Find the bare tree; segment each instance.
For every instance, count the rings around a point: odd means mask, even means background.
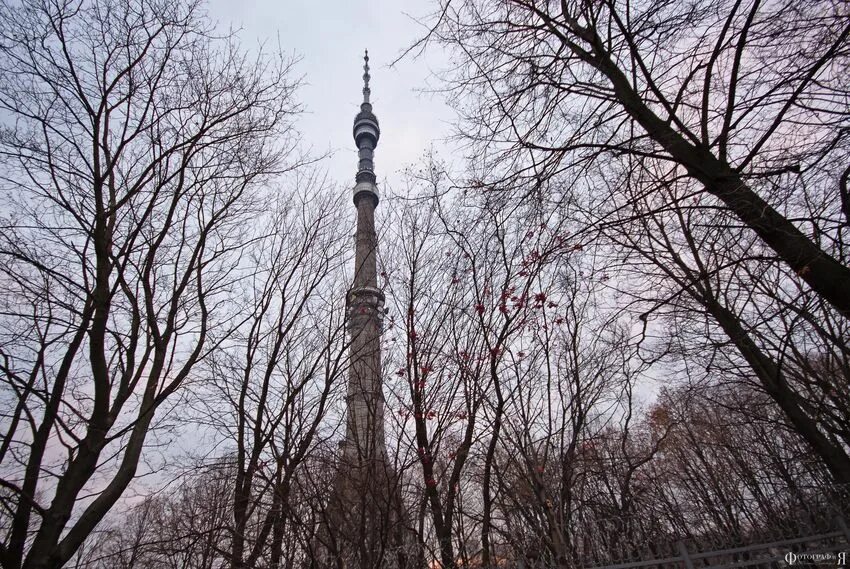
[[[689,308],[690,316],[678,311],[676,333],[694,336],[687,328],[709,313],[712,339],[718,327],[736,348],[729,367],[755,378],[841,482],[850,480],[842,406],[847,390],[834,388],[836,379],[846,386],[848,287],[845,201],[848,151],[846,132],[848,84],[845,73],[850,44],[846,8],[827,1],[807,4],[711,1],[692,7],[664,1],[612,2],[472,1],[443,3],[433,37],[457,49],[466,63],[451,78],[463,117],[462,129],[483,157],[481,188],[502,190],[569,207],[577,201],[587,203],[585,223],[644,255],[630,266],[634,297],[654,296],[655,307],[640,315],[644,321],[657,310]],[[829,362],[830,375],[813,373],[819,360]],[[696,343],[683,355],[696,360]],[[656,269],[644,272],[642,263],[648,261]],[[667,225],[678,216],[674,233]]]
[[[543,562],[560,567],[571,567],[592,552],[583,541],[599,519],[630,519],[638,497],[633,484],[637,474],[654,456],[665,433],[661,430],[653,441],[646,434],[633,392],[647,366],[634,359],[635,348],[620,318],[611,317],[601,301],[606,293],[596,280],[579,276],[592,267],[586,259],[561,260],[554,272],[559,276],[558,308],[543,315],[525,348],[528,355],[522,366],[517,366],[516,390],[510,405],[510,433],[504,437],[504,459],[499,465],[500,505],[513,525],[532,529],[536,538],[527,546],[526,557],[530,562]],[[611,533],[616,542],[607,546],[623,548],[634,535],[624,526]]]
[[[791,523],[815,504],[808,504],[811,486],[825,486],[826,469],[813,456],[803,439],[783,422],[781,413],[763,393],[743,385],[693,386],[664,390],[650,413],[653,428],[669,429],[671,434],[664,443],[661,456],[653,466],[652,494],[662,517],[676,521],[672,526],[684,535],[709,535],[746,539],[749,532],[767,529],[791,529]]]
[[[742,384],[757,383],[787,417],[789,423],[811,446],[839,483],[850,482],[850,461],[842,441],[846,413],[840,405],[847,392],[836,388],[836,382],[846,383],[848,375],[842,375],[848,357],[846,320],[820,305],[812,292],[800,287],[784,265],[774,259],[751,234],[728,231],[733,222],[728,212],[700,204],[686,177],[673,184],[660,178],[642,161],[623,183],[625,191],[634,192],[628,206],[619,211],[601,233],[617,245],[620,261],[635,280],[617,285],[620,292],[644,307],[643,326],[656,317],[667,322],[676,357],[701,366],[711,378],[721,369]],[[814,373],[813,354],[821,354],[834,366],[831,374]]]
[[[495,563],[503,549],[495,544],[499,463],[505,425],[514,425],[515,406],[511,403],[528,379],[533,350],[526,340],[557,319],[559,327],[566,319],[556,316],[560,287],[548,267],[571,248],[557,215],[545,215],[531,207],[504,208],[477,195],[465,196],[454,190],[440,164],[433,159],[414,175],[411,200],[399,206],[398,219],[392,223],[395,247],[387,253],[390,291],[397,308],[398,321],[392,321],[391,353],[397,354],[391,370],[402,436],[407,426],[421,475],[423,499],[436,542],[435,553],[444,567],[456,567],[480,559],[481,564]]]
[[[436,543],[434,554],[446,568],[456,567],[456,556],[459,543],[456,537],[456,519],[459,495],[458,486],[473,443],[477,438],[476,423],[483,401],[483,360],[476,355],[485,350],[478,337],[470,334],[469,297],[461,282],[458,259],[463,256],[447,236],[434,202],[426,200],[401,204],[391,211],[391,221],[388,225],[392,247],[384,247],[383,256],[393,309],[387,327],[391,397],[388,404],[400,438],[400,463],[418,463],[414,477],[420,490],[424,516],[426,510]],[[438,178],[437,170],[430,172]],[[415,448],[413,453],[403,451]]]
[[[240,248],[253,238],[249,219],[263,210],[262,183],[281,168],[290,149],[290,119],[296,110],[289,61],[282,57],[247,58],[231,38],[216,36],[195,1],[34,0],[0,6],[0,102],[3,124],[0,146],[4,203],[0,244],[2,317],[0,321],[4,435],[0,444],[4,523],[0,561],[5,568],[56,568],[69,560],[134,479],[157,412],[215,346],[211,337],[222,338],[230,318],[228,300],[234,280],[240,277]]]
[[[216,440],[225,450],[234,480],[233,500],[230,510],[233,520],[228,555],[231,567],[279,567],[283,549],[293,550],[292,544],[283,544],[285,525],[295,523],[289,513],[291,489],[306,457],[313,449],[320,426],[331,421],[328,412],[348,369],[346,331],[344,324],[345,271],[350,259],[348,238],[339,228],[345,225],[342,193],[321,186],[324,181],[301,175],[293,183],[305,197],[281,199],[262,240],[249,250],[250,264],[257,269],[245,282],[245,322],[209,359],[209,384],[197,393],[201,423],[213,427]]]
[[[92,569],[217,569],[224,566],[232,517],[229,505],[232,501],[234,473],[223,460],[208,467],[195,470],[178,487],[165,490],[107,518],[103,527],[94,532],[75,559],[80,567]]]
[[[453,47],[463,64],[449,77],[463,118],[462,129],[474,143],[480,172],[510,191],[559,192],[544,183],[568,171],[578,181],[589,164],[602,162],[614,173],[625,157],[676,165],[666,180],[685,175],[694,180],[714,203],[727,209],[823,300],[850,319],[850,271],[846,260],[848,149],[847,125],[850,89],[846,72],[850,44],[847,5],[826,0],[808,3],[717,0],[693,4],[656,0],[626,1],[463,0],[441,2],[430,37]]]

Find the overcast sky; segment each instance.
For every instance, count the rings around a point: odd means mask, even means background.
[[[363,52],[367,47],[370,54],[372,101],[381,126],[381,136],[376,153],[376,172],[380,182],[397,186],[401,169],[419,159],[432,144],[436,147],[451,131],[452,113],[440,96],[420,92],[433,84],[432,71],[446,66],[445,60],[438,52],[430,51],[419,59],[406,58],[390,69],[389,64],[424,30],[413,18],[420,19],[435,8],[431,1],[354,1],[208,0],[209,14],[223,27],[241,28],[240,37],[246,47],[253,47],[264,41],[272,47],[279,42],[285,52],[296,54],[302,58],[297,68],[306,81],[298,96],[306,111],[298,125],[306,145],[318,153],[330,150],[335,153],[325,164],[333,181],[346,185],[353,185],[357,159],[351,128],[361,100]]]

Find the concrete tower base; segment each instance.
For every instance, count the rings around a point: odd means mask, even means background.
[[[423,553],[418,540],[416,531],[407,515],[401,496],[401,483],[393,470],[383,459],[356,465],[341,462],[336,474],[321,526],[314,542],[313,553],[314,558],[308,567],[315,569],[423,569],[425,565]]]

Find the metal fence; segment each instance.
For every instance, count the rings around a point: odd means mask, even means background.
[[[850,552],[850,531],[843,517],[835,517],[832,524],[833,529],[820,533],[782,540],[714,550],[700,550],[694,543],[683,540],[675,543],[676,555],[610,565],[595,565],[595,569],[718,569],[749,567],[759,569],[777,569],[787,567],[850,567],[847,557]]]
[[[850,532],[847,521],[850,517],[850,488],[837,486],[827,489],[819,489],[802,496],[802,500],[784,502],[785,507],[775,513],[773,517],[763,518],[733,532],[703,530],[693,532],[687,536],[670,536],[674,539],[660,539],[629,547],[608,547],[604,556],[595,555],[576,565],[585,569],[711,569],[748,567],[758,569],[846,567],[850,568]],[[598,526],[602,533],[597,533],[597,539],[605,539],[604,528]],[[622,528],[622,520],[616,525]]]
[[[834,486],[825,488],[796,489],[794,494],[784,493],[769,497],[770,510],[742,507],[736,512],[729,511],[725,523],[716,523],[694,511],[689,519],[664,520],[663,515],[576,520],[572,534],[570,569],[698,569],[747,568],[764,569],[850,567],[850,532],[847,527],[850,516],[850,486]],[[512,565],[517,569],[552,568],[550,560],[547,565],[532,547],[523,561]]]

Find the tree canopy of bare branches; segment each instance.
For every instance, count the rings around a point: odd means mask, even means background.
[[[850,317],[849,274],[841,235],[847,232],[847,155],[848,83],[846,72],[850,31],[846,4],[829,1],[807,3],[718,0],[695,4],[658,0],[616,2],[612,0],[564,2],[528,0],[504,1],[470,0],[443,3],[432,36],[457,51],[461,65],[449,79],[464,120],[462,128],[472,138],[490,176],[497,173],[504,180],[525,178],[532,188],[559,172],[577,172],[600,157],[617,165],[622,157],[636,157],[665,165],[667,179],[689,175],[707,194],[753,232],[818,295],[846,318]]]
[[[694,4],[663,1],[468,1],[441,3],[429,39],[450,46],[461,62],[447,77],[461,116],[460,130],[479,157],[468,185],[484,192],[501,192],[584,212],[583,243],[613,245],[606,253],[612,269],[626,267],[617,290],[646,321],[669,314],[678,323],[673,332],[693,338],[693,324],[701,322],[713,354],[722,353],[758,382],[828,465],[836,480],[850,482],[850,465],[843,428],[847,414],[840,411],[847,392],[848,285],[847,228],[848,94],[847,69],[850,44],[846,5],[829,1],[806,3],[719,0]],[[684,354],[698,359],[698,344],[689,344]],[[825,361],[833,372],[827,375],[814,370]]]
[[[682,539],[715,550],[746,541],[772,543],[848,514],[845,484],[850,484],[850,195],[849,4],[837,1],[747,0],[440,0],[427,38],[453,49],[456,66],[445,76],[472,159],[460,175],[431,155],[408,173],[406,191],[382,187],[377,284],[386,294],[380,341],[382,371],[365,378],[384,387],[386,414],[373,433],[386,438],[386,467],[345,486],[346,462],[334,447],[343,436],[353,328],[347,318],[352,259],[348,194],[302,163],[292,131],[298,109],[292,59],[276,54],[247,55],[232,35],[216,32],[199,0],[0,0],[0,565],[3,569],[280,568],[408,557],[407,547],[442,569],[536,565],[566,569],[665,557]],[[191,449],[178,449],[171,438],[188,437]],[[383,540],[391,524],[403,540]],[[330,497],[341,487],[353,500]]]
[[[157,414],[227,333],[233,316],[229,296],[245,267],[240,262],[242,248],[256,237],[248,220],[264,210],[263,183],[289,163],[291,118],[296,111],[291,61],[282,56],[248,57],[230,37],[215,36],[197,1],[34,0],[0,5],[0,161],[2,168],[0,343],[4,434],[0,446],[3,522],[0,562],[6,568],[56,568],[68,561],[137,475],[148,436],[161,418]]]

